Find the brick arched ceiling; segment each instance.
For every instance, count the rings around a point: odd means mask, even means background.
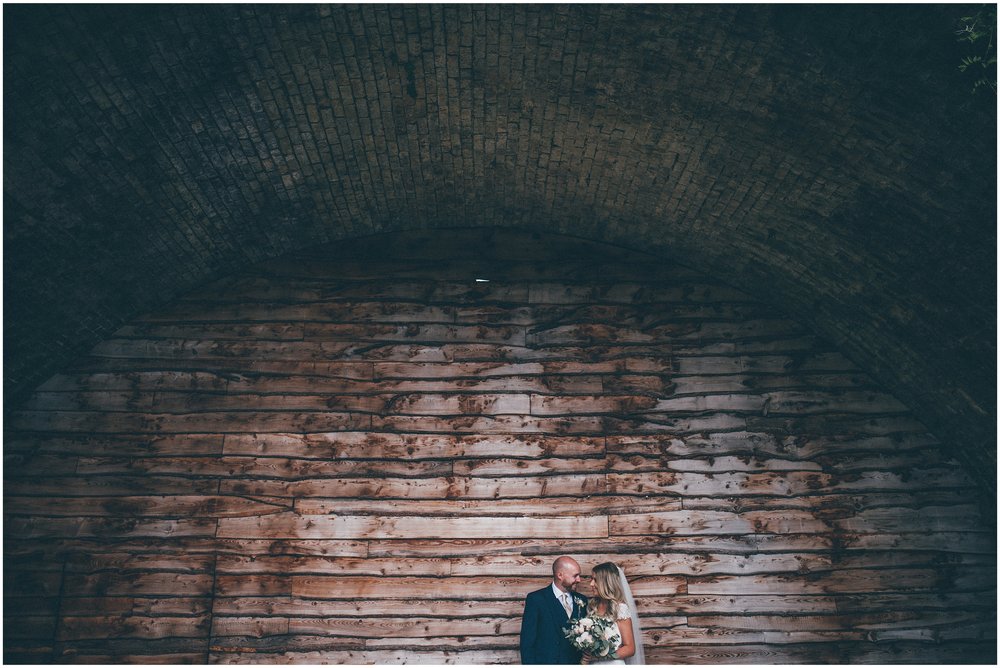
[[[715,275],[785,310],[831,341],[904,400],[993,489],[996,451],[995,96],[975,94],[956,66],[962,54],[952,23],[968,9],[955,6],[317,6],[8,6],[4,6],[5,380],[7,409],[71,358],[134,316],[240,266],[312,245],[384,231],[420,228],[498,226],[555,231],[645,250]]]

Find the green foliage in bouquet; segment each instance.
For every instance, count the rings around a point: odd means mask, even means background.
[[[620,644],[620,635],[615,621],[601,617],[588,616],[577,620],[564,629],[564,633],[574,648],[582,652],[588,653],[597,659],[616,659],[615,651]]]

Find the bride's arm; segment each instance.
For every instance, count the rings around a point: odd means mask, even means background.
[[[636,651],[635,640],[632,625],[632,621],[629,617],[625,619],[617,620],[622,639],[622,644],[615,653],[619,659],[623,659],[628,658],[634,655]]]

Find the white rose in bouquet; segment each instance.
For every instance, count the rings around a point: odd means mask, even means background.
[[[615,621],[600,617],[592,617],[588,616],[574,621],[563,632],[573,647],[582,652],[591,654],[596,657],[614,657],[615,643],[618,637]]]

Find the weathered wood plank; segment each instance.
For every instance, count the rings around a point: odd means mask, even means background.
[[[369,500],[308,498],[295,500],[295,511],[302,515],[323,515],[330,514],[419,515],[456,517],[489,515],[496,516],[562,516],[608,514],[624,514],[641,510],[681,510],[681,502],[661,499],[644,500],[629,496],[591,496],[580,498],[547,498],[543,505],[535,499],[440,500]]]
[[[689,473],[769,472],[788,471],[820,471],[824,468],[818,462],[797,460],[771,459],[758,456],[711,456],[704,459],[675,459],[667,457],[646,457],[641,455],[619,456],[612,455],[607,458],[607,467],[615,472],[662,471],[667,472],[671,471]]]
[[[58,640],[63,642],[87,639],[101,639],[109,637],[124,638],[200,638],[207,637],[210,626],[210,617],[206,615],[187,617],[156,616],[150,617],[131,615],[113,615],[111,616],[85,616],[81,617],[65,616],[61,618],[58,633]]]
[[[333,557],[269,556],[247,556],[223,555],[218,558],[217,573],[329,574],[358,575],[400,575],[469,576],[487,572],[498,575],[526,575],[544,577],[550,572],[552,558],[514,555],[455,558],[409,558],[404,562],[390,557],[361,559]],[[905,558],[883,555],[876,558],[839,558],[835,564],[830,556],[818,554],[759,554],[727,555],[652,553],[638,555],[599,553],[587,555],[581,559],[586,563],[593,564],[614,560],[631,576],[654,575],[753,574],[762,573],[795,573],[828,571],[834,568],[854,568],[913,565],[937,565],[941,560],[936,556],[918,555]],[[950,563],[988,563],[986,558],[978,560],[955,560]]]
[[[332,459],[341,458],[364,459],[398,459],[415,460],[431,458],[468,458],[493,457],[501,455],[530,458],[560,456],[569,457],[603,455],[605,441],[603,437],[574,437],[519,435],[466,436],[359,432],[331,432],[307,434],[240,434],[226,435],[224,449],[225,455],[275,456]]]
[[[211,574],[188,574],[168,572],[162,573],[131,573],[106,572],[95,574],[66,574],[63,590],[67,596],[175,596],[182,592],[186,597],[195,596],[209,596],[212,591],[213,579]]]
[[[654,397],[638,395],[615,396],[611,395],[566,397],[533,395],[531,399],[530,414],[541,416],[558,415],[603,414],[629,415],[655,409],[658,402]]]
[[[868,437],[828,437],[804,435],[788,436],[763,432],[738,431],[678,436],[667,434],[625,435],[609,434],[606,438],[608,453],[705,458],[732,455],[772,456],[778,458],[801,461],[821,456],[853,456],[857,453],[888,452],[896,454],[913,449],[921,449],[940,445],[936,438],[926,433],[914,433]]]
[[[446,581],[439,578],[405,577],[398,578],[295,576],[290,579],[292,595],[299,598],[336,599],[368,598],[373,599],[394,599],[403,594],[412,599],[439,599],[444,585],[456,593],[461,592],[461,598],[490,600],[497,599],[523,599],[527,593],[544,586],[552,578],[498,577],[449,577]]]
[[[684,497],[683,504],[686,510],[717,510],[735,512],[750,510],[812,509],[826,519],[853,516],[859,511],[874,508],[909,508],[966,503],[969,499],[967,491],[962,489],[932,490],[912,492],[855,493],[768,497],[764,496],[744,497]]]
[[[153,597],[130,597],[112,596],[72,597],[68,596],[63,598],[60,604],[60,613],[65,616],[84,617],[89,615],[144,616],[148,617],[171,616],[203,616],[212,611],[213,605],[212,599],[207,597],[194,598],[174,597],[157,598]]]
[[[209,372],[175,371],[125,371],[116,373],[68,373],[58,374],[49,379],[38,388],[40,392],[89,392],[177,390],[223,391],[228,387],[229,379],[226,374]]]
[[[554,283],[535,281],[530,284],[529,302],[534,303],[567,304],[590,304],[596,302],[628,303],[673,303],[710,302],[714,303],[731,301],[740,302],[747,301],[747,294],[725,285],[713,284],[688,284],[676,287],[634,282],[630,283],[590,284]]]
[[[829,570],[832,566],[831,557],[818,554],[750,554],[736,555],[714,554],[685,554],[646,552],[640,555],[608,553],[580,555],[581,564],[595,565],[607,561],[614,561],[632,578],[641,576],[664,575],[676,576],[681,575],[769,573]],[[478,572],[485,572],[508,575],[531,574],[543,577],[550,572],[552,559],[548,557],[509,556],[503,555],[449,560],[451,575],[472,575]]]
[[[731,322],[716,322],[691,320],[668,324],[660,324],[638,328],[591,322],[552,326],[536,326],[528,330],[527,343],[535,346],[612,344],[616,345],[651,344],[663,341],[682,341],[686,340],[711,341],[728,341],[767,336],[792,336],[804,333],[801,325],[785,319],[749,320]],[[465,313],[460,308],[457,315],[460,321]]]
[[[394,648],[395,649],[415,649],[428,648],[448,650],[458,650],[466,652],[476,649],[488,648],[494,651],[517,650],[518,646],[518,636],[513,634],[502,635],[481,635],[428,637],[422,638],[401,638],[391,637],[366,639],[365,646],[373,650]]]
[[[78,359],[69,365],[67,373],[79,374],[112,373],[210,373],[225,376],[229,374],[262,374],[301,375],[320,378],[366,380],[372,380],[372,361],[343,360],[312,362],[290,360],[254,359],[235,359],[223,358],[206,360],[180,359],[112,358],[91,356]]]
[[[233,575],[219,574],[216,578],[214,592],[217,597],[287,597],[292,595],[292,585],[291,578],[286,575],[273,575],[247,574]]]
[[[465,636],[479,635],[488,637],[495,643],[497,635],[518,633],[520,629],[520,619],[497,617],[482,617],[459,619],[414,616],[405,618],[380,617],[355,619],[333,618],[322,619],[312,618],[289,618],[287,631],[298,634],[313,634],[327,636],[343,636],[351,638],[399,638],[418,639],[432,637]]]
[[[805,332],[793,331],[785,335],[773,338],[718,339],[713,341],[705,341],[695,338],[669,341],[671,350],[677,357],[722,356],[785,355],[792,356],[816,353],[819,346],[816,337]],[[851,366],[840,371],[857,371],[856,367]],[[764,373],[775,374],[776,370],[770,369]],[[750,366],[747,371],[753,371]]]
[[[215,519],[159,519],[143,520],[116,518],[61,518],[13,517],[5,522],[5,530],[21,538],[65,537],[70,538],[102,537],[111,538],[138,537],[214,537],[217,526]]]
[[[600,473],[609,471],[612,463],[605,457],[578,458],[568,458],[558,457],[538,459],[505,458],[501,459],[494,458],[465,460],[454,460],[453,469],[456,475],[478,476],[543,475],[555,473]]]
[[[145,664],[180,665],[203,664],[207,653],[203,651],[189,652],[170,652],[150,654],[110,654],[74,651],[71,656],[61,656],[60,661],[73,664],[94,664],[98,665],[121,664]]]
[[[370,543],[369,554],[374,557],[394,556],[409,557],[460,557],[486,555],[503,555],[546,556],[551,559],[565,553],[578,555],[584,561],[592,554],[604,554],[614,550],[618,555],[652,553],[670,551],[719,554],[741,554],[761,552],[828,551],[834,546],[830,536],[792,535],[694,535],[620,536],[613,533],[608,539],[582,539],[562,540],[557,543],[540,539],[494,540],[377,540]]]
[[[316,617],[320,618],[394,616],[405,617],[426,615],[451,619],[484,616],[519,617],[523,610],[524,603],[522,599],[502,599],[494,600],[472,599],[463,600],[447,599],[384,599],[346,600],[285,597],[263,597],[242,596],[238,597],[220,597],[214,600],[213,610],[217,615],[262,616],[272,615],[292,617]]]
[[[788,496],[798,493],[838,493],[929,488],[967,487],[969,478],[960,469],[942,468],[898,472],[892,471],[873,471],[841,476],[817,471],[788,471],[757,473],[712,473],[706,474],[686,472],[608,473],[608,490],[612,493],[679,494],[703,496],[730,496],[751,495]]]
[[[707,594],[805,594],[836,593],[843,594],[888,591],[932,591],[947,581],[953,591],[981,587],[984,577],[990,577],[990,567],[969,566],[962,569],[938,568],[858,569],[811,575],[796,575],[714,576],[690,578],[687,583],[687,590],[690,595]],[[995,578],[988,586],[995,587]]]
[[[736,534],[759,533],[823,533],[828,527],[811,513],[789,510],[777,515],[768,512],[754,511],[739,514],[713,511],[672,511],[631,515],[608,516],[610,532],[614,535],[655,534]]]
[[[966,625],[982,621],[982,611],[955,611],[933,613],[925,611],[883,611],[875,614],[802,616],[798,615],[755,615],[751,617],[743,615],[710,615],[689,617],[689,626],[713,629],[748,629],[762,631],[777,631],[792,632],[806,629],[812,631],[858,630],[863,631],[893,629],[918,629],[930,631],[935,628],[957,624]]]
[[[671,376],[674,396],[700,395],[708,393],[721,393],[759,392],[771,390],[813,389],[835,390],[860,389],[874,389],[874,382],[862,372],[854,373],[808,373],[777,375],[772,374],[760,375],[739,374],[726,376]],[[675,355],[680,352],[675,347]]]
[[[308,516],[287,513],[256,518],[223,518],[219,520],[218,537],[263,536],[274,538],[326,538],[339,539],[388,538],[450,538],[525,537],[546,536],[551,538],[604,537],[608,536],[608,520],[603,517],[571,517],[559,518],[537,517],[469,517],[453,518],[408,516],[403,517],[351,516]]]
[[[747,426],[747,417],[724,414],[715,414],[707,416],[677,418],[645,415],[635,419],[625,419],[611,416],[533,417],[520,415],[480,416],[457,416],[449,417],[397,415],[371,417],[371,429],[376,431],[453,433],[460,434],[532,433],[561,435],[574,434],[597,436],[608,433],[672,433],[676,434],[697,433],[709,430],[745,430]]]
[[[175,655],[200,652],[203,660],[209,645],[207,637],[196,638],[190,637],[138,638],[123,637],[121,638],[109,637],[102,639],[84,639],[66,643],[57,643],[58,653],[56,657],[60,662],[75,661],[80,654],[94,654],[123,657],[127,656],[148,657],[155,662],[160,655]]]
[[[234,496],[192,495],[149,496],[85,497],[36,497],[8,498],[4,505],[4,512],[13,515],[31,515],[57,517],[177,517],[194,518],[259,516],[291,510],[291,503],[277,499],[272,499],[266,502]]]
[[[264,635],[258,637],[249,635],[237,636],[224,636],[211,645],[211,652],[240,653],[249,655],[272,656],[276,653],[301,655],[305,653],[358,650],[363,650],[365,645],[364,639],[356,638],[332,637],[309,635],[293,635],[288,634],[276,636]]]
[[[228,391],[246,393],[350,394],[372,393],[385,394],[426,393],[447,393],[460,389],[466,392],[531,392],[545,394],[589,394],[600,393],[605,385],[604,376],[567,374],[559,376],[531,376],[501,375],[484,377],[423,379],[418,376],[404,379],[380,379],[369,381],[299,375],[236,376],[229,381]],[[660,376],[629,376],[617,381],[623,391],[660,392],[666,387],[666,383]]]
[[[888,414],[905,412],[906,408],[891,396],[874,392],[859,392],[781,391],[758,394],[712,394],[664,399],[636,407],[633,411],[684,413],[701,413],[719,411],[753,413],[765,415],[807,415],[815,413],[837,413]],[[560,397],[539,397],[539,404],[547,413],[558,414],[562,412],[589,412],[584,405],[578,410],[573,402],[580,402],[578,398],[564,400]],[[595,402],[606,401],[614,397],[594,397]]]
[[[459,665],[492,664],[512,664],[518,662],[518,652],[514,650],[497,650],[493,649],[462,651],[385,650],[366,650],[341,650],[268,653],[231,653],[213,652],[210,659],[211,663],[226,664],[278,664],[282,665],[307,664],[325,665],[330,664],[354,664],[371,663],[378,664]]]
[[[38,391],[22,404],[23,409],[35,411],[71,411],[108,410],[150,412],[154,402],[154,392],[124,391],[51,392]]]
[[[25,450],[43,453],[59,453],[69,455],[157,456],[202,455],[221,454],[224,434],[182,434],[161,436],[149,435],[119,436],[92,436],[88,434],[62,434],[58,436],[25,433],[27,434],[10,434],[4,444],[15,450]]]
[[[786,615],[790,610],[799,615],[833,615],[851,613],[843,618],[848,620],[864,614],[885,612],[910,611],[916,615],[926,611],[961,610],[981,610],[992,607],[983,595],[978,593],[956,593],[941,595],[933,593],[920,592],[916,593],[883,593],[847,595],[827,594],[811,595],[785,594],[719,595],[683,595],[661,599],[648,598],[637,600],[637,606],[643,615],[668,613],[686,615],[691,624],[703,625],[701,616],[730,615],[737,611],[745,623],[751,623],[759,615]]]
[[[201,557],[218,555],[290,555],[344,557],[365,557],[368,553],[367,542],[344,540],[280,540],[245,538],[231,539],[217,538],[213,537],[192,537],[186,536],[168,537],[116,538],[113,544],[116,551],[132,555],[189,555],[197,563]],[[4,544],[5,556],[10,564],[20,562],[43,564],[54,561],[59,565],[54,570],[62,570],[62,559],[71,559],[109,550],[107,542],[101,538],[74,537],[18,540],[7,539]]]
[[[908,470],[916,468],[934,468],[942,471],[959,468],[958,464],[935,448],[915,450],[898,454],[881,454],[869,456],[842,457],[823,455],[808,460],[777,458],[769,459],[757,454],[709,456],[702,459],[673,458],[664,456],[650,457],[633,454],[627,457],[612,456],[607,459],[610,467],[619,472],[634,471],[667,471],[709,473],[780,471],[825,471],[834,476],[855,472]]]
[[[848,415],[832,415],[808,416],[799,418],[746,416],[747,429],[751,431],[771,431],[803,434],[813,436],[821,436],[825,434],[838,434],[846,436],[873,436],[903,434],[926,434],[926,428],[910,415],[862,418]]]
[[[362,362],[458,363],[588,363],[621,360],[626,368],[639,372],[647,372],[670,365],[670,348],[662,345],[608,346],[564,346],[540,348],[492,343],[452,343],[434,344],[382,342],[299,342],[277,343],[267,346],[238,341],[186,341],[160,340],[146,341],[122,339],[106,342],[104,348],[92,352],[94,356],[121,360],[117,362],[87,362],[87,367],[74,367],[78,372],[82,368],[105,371],[117,368],[130,369],[153,368],[159,370],[173,368],[188,369],[282,371],[309,363],[321,364],[327,360]],[[268,356],[269,362],[240,363],[240,358],[259,356]],[[777,369],[787,361],[783,357],[772,362],[771,368]],[[146,358],[155,358],[156,365],[143,365]],[[767,371],[768,367],[762,366],[749,371]]]
[[[526,335],[524,326],[478,324],[474,325],[409,324],[401,325],[344,324],[338,323],[308,323],[303,326],[305,339],[316,341],[339,340],[364,341],[386,341],[424,343],[450,343],[454,342],[471,343],[480,342],[499,343],[517,346],[524,346],[526,342]]]
[[[252,638],[262,638],[268,636],[287,636],[290,631],[290,619],[280,617],[229,617],[213,616],[211,631],[213,642],[225,642],[225,636],[248,636]]]
[[[768,663],[779,664],[892,663],[976,663],[981,662],[986,651],[982,645],[948,645],[937,646],[927,643],[887,643],[876,646],[869,641],[851,643],[810,643],[779,645],[758,644],[692,645],[675,644],[654,648],[646,654],[648,662],[679,664],[755,664]]]
[[[235,325],[227,323],[202,322],[194,324],[139,324],[122,327],[114,333],[114,339],[144,341],[169,340],[189,341],[193,340],[238,341],[243,340],[259,342],[288,341],[385,341],[427,343],[460,342],[488,342],[525,346],[525,327],[517,325],[454,325],[427,323],[413,324],[399,324],[306,322],[296,326],[268,324],[256,325]]]
[[[106,570],[127,571],[168,571],[194,573],[211,571],[215,560],[215,556],[208,554],[193,555],[184,553],[170,554],[135,554],[122,551],[106,552],[75,552],[64,554],[66,572],[89,573]],[[116,545],[105,546],[105,550],[120,550],[120,546]]]
[[[121,412],[75,411],[18,411],[12,415],[11,423],[14,429],[25,431],[60,432],[83,432],[107,434],[134,433],[243,433],[266,432],[353,430],[369,428],[371,418],[366,414],[326,412],[217,412],[166,414],[148,414]]]
[[[983,526],[983,519],[980,515],[981,509],[975,505],[961,505],[957,506],[927,506],[917,509],[891,508],[873,508],[859,512],[856,516],[833,520],[833,524],[844,531],[875,533],[909,531],[920,529],[927,531],[947,530],[956,531],[969,531]]]
[[[91,475],[63,476],[35,479],[23,479],[5,482],[4,487],[9,498],[19,496],[35,498],[40,496],[109,497],[117,496],[160,495],[214,495],[218,491],[219,483],[216,479],[147,475],[142,475],[141,470],[138,475]]]
[[[238,323],[200,323],[196,325],[165,325],[139,322],[122,326],[112,334],[114,338],[151,339],[161,338],[184,339],[225,339],[280,340],[295,341],[305,339],[304,326],[278,323],[248,324]]]
[[[393,397],[384,407],[384,412],[400,415],[418,415],[422,416],[433,415],[524,415],[530,413],[530,402],[529,395],[523,394],[407,394]]]
[[[266,395],[233,392],[224,393],[157,391],[153,392],[73,392],[35,393],[32,400],[25,405],[25,409],[37,411],[132,411],[151,414],[193,412],[247,410],[270,411],[307,411],[328,410],[358,413],[376,413],[385,411],[392,395],[352,394],[322,395],[310,394]]]
[[[995,605],[990,604],[990,593],[987,589],[974,592],[893,593],[883,593],[836,596],[836,612],[854,615],[889,610],[914,610],[918,611],[931,610],[936,611],[945,610],[960,611],[990,609],[995,611]]]
[[[187,322],[207,323],[220,322],[240,322],[245,324],[263,322],[301,323],[308,322],[383,322],[454,323],[457,309],[409,302],[351,302],[319,301],[300,304],[242,302],[235,304],[200,304],[196,302],[177,302],[171,306],[137,319],[139,323],[164,323]]]
[[[437,476],[451,474],[452,464],[446,461],[428,460],[413,461],[397,460],[327,460],[278,457],[257,457],[223,456],[219,457],[185,457],[127,458],[81,458],[78,469],[81,474],[132,474],[145,473],[158,475],[223,476],[256,476],[262,478],[299,479],[338,476]]]
[[[461,380],[475,378],[508,377],[530,377],[539,376],[547,379],[565,375],[577,376],[611,374],[621,374],[629,372],[659,374],[671,372],[672,368],[668,357],[660,356],[651,358],[630,358],[598,361],[590,360],[545,360],[529,362],[428,362],[373,362],[375,379],[440,379]]]
[[[639,374],[627,374],[625,375],[610,375],[600,376],[601,384],[600,391],[603,393],[623,395],[632,394],[660,397],[670,396],[674,394],[676,389],[674,384],[663,375]],[[594,391],[589,391],[582,386],[571,386],[564,390],[560,391],[550,384],[547,389],[553,394],[592,394]],[[543,391],[535,394],[544,394],[547,392]]]
[[[792,371],[838,373],[850,373],[858,371],[856,366],[839,353],[810,352],[806,355],[707,355],[693,354],[701,351],[690,349],[680,349],[675,346],[671,349],[674,355],[674,368],[677,376],[728,375],[749,373],[758,374],[777,374],[786,375]]]
[[[569,474],[540,477],[498,478],[479,478],[459,477],[406,479],[402,478],[321,478],[297,481],[252,479],[242,480],[221,480],[219,493],[251,496],[274,496],[344,498],[487,499],[512,498],[534,498],[540,496],[586,496],[607,491],[606,476],[602,474]]]
[[[435,559],[410,559],[405,561],[391,558],[355,558],[310,556],[256,555],[247,556],[233,555],[219,555],[216,569],[216,573],[236,574],[241,573],[308,574],[329,575],[333,574],[352,575],[382,575],[386,576],[415,575],[443,576],[452,573],[452,566],[447,560]]]
[[[90,351],[93,356],[124,359],[143,358],[210,361],[214,359],[241,358],[260,356],[271,359],[304,362],[363,356],[366,351],[377,344],[360,342],[268,341],[251,341],[222,339],[218,340],[204,339],[191,340],[177,339],[133,339],[121,338],[102,341]]]

